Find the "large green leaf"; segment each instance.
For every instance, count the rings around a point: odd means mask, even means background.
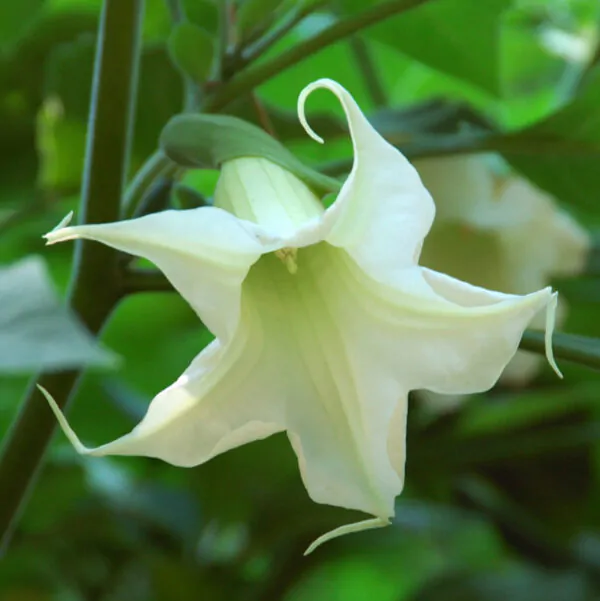
[[[596,69],[579,95],[559,110],[545,119],[520,132],[516,140],[526,140],[529,136],[547,140],[552,143],[560,143],[574,147],[573,152],[568,155],[556,155],[548,154],[543,156],[523,153],[502,153],[511,165],[540,187],[558,198],[565,203],[589,214],[593,212],[597,215],[598,190],[600,186],[599,168],[600,162],[600,69]]]
[[[20,37],[35,21],[38,16],[44,2],[44,0],[19,0],[18,2],[6,1],[1,3],[0,8],[0,49],[4,49],[13,43],[18,41]]]
[[[67,309],[61,305],[53,289],[42,259],[30,257],[14,265],[0,269],[0,373],[21,373],[43,368],[47,370],[56,370],[85,365],[111,365],[115,363],[115,356],[97,346],[93,338]]]
[[[414,597],[414,601],[503,601],[507,599],[514,601],[588,601],[593,598],[591,585],[581,573],[568,572],[548,573],[532,567],[519,567],[515,566],[511,569],[469,573],[451,572],[430,582]]]
[[[510,0],[437,0],[377,25],[367,30],[367,35],[391,46],[428,66],[476,85],[495,95],[500,94],[500,15],[510,4]],[[365,9],[362,0],[344,0],[343,5],[348,10]]]

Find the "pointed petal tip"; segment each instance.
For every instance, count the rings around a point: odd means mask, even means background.
[[[46,245],[51,245],[57,242],[62,241],[66,239],[63,230],[67,229],[73,217],[74,213],[75,212],[71,211],[50,231],[42,236],[46,241]],[[61,236],[61,231],[63,233]]]
[[[546,306],[545,343],[545,347],[546,357],[550,365],[559,378],[563,379],[564,377],[555,360],[552,344],[552,340],[555,324],[558,299],[558,292],[552,292],[549,300]]]
[[[352,533],[356,533],[365,530],[384,527],[391,524],[390,518],[385,518],[377,517],[354,523],[345,525],[335,529],[321,536],[311,543],[304,553],[303,555],[306,556],[312,553],[313,551],[324,543],[335,538]]]
[[[83,445],[68,423],[57,403],[52,396],[44,387],[39,384],[35,384],[45,398],[58,421],[61,428],[71,444],[79,454],[84,455],[91,453],[89,449]]]

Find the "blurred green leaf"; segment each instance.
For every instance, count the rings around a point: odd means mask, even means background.
[[[40,11],[44,4],[44,0],[20,0],[17,2],[3,2],[0,6],[0,50],[4,50],[13,43],[19,40],[20,36],[33,24],[39,15]]]
[[[38,115],[37,124],[37,145],[39,161],[39,170],[37,178],[39,187],[44,190],[59,191],[63,193],[71,193],[79,190],[83,168],[83,161],[86,136],[86,129],[83,122],[65,116],[64,106],[58,97],[49,97],[43,104]]]
[[[38,369],[56,370],[86,365],[113,366],[117,360],[115,356],[97,345],[94,339],[73,316],[58,301],[42,260],[31,256],[14,265],[0,269],[0,373],[21,373]]]
[[[218,2],[214,0],[181,0],[181,4],[188,20],[198,26],[204,29],[214,35],[218,34],[219,20]]]
[[[428,3],[395,19],[390,19],[366,31],[369,37],[385,43],[429,66],[478,86],[495,95],[499,95],[501,91],[500,66],[500,15],[510,4],[510,0],[488,0],[484,3],[477,0],[438,0]],[[342,0],[342,5],[348,10],[353,12],[364,7],[364,3],[359,0]]]
[[[526,566],[515,566],[481,573],[457,572],[447,573],[428,583],[410,601],[505,601],[509,599],[513,601],[592,601],[594,598],[590,584],[583,574],[575,572],[551,572]]]
[[[503,151],[503,155],[513,167],[522,173],[535,184],[574,208],[590,213],[597,205],[598,175],[598,165],[600,161],[600,69],[596,68],[583,90],[562,108],[545,119],[520,132],[517,137],[516,141],[532,136],[552,142],[562,142],[566,144],[581,143],[586,145],[588,150],[570,155],[552,156],[554,155],[537,156]]]
[[[278,10],[285,0],[244,0],[239,9],[237,15],[237,25],[242,43],[254,34],[263,32],[270,26]]]
[[[176,25],[171,32],[168,42],[169,53],[173,62],[184,76],[188,77],[197,84],[203,84],[209,77],[213,63],[214,51],[214,43],[210,34],[204,29],[189,22],[183,22]]]
[[[574,411],[578,408],[590,406],[596,396],[596,386],[578,382],[569,386],[555,386],[538,390],[520,391],[510,394],[499,395],[491,399],[484,399],[471,403],[467,409],[459,414],[457,418],[457,428],[460,433],[467,436],[487,433],[491,434],[513,429],[521,428],[549,420]]]

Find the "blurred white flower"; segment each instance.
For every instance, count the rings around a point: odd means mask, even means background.
[[[550,339],[555,296],[549,287],[524,296],[487,291],[418,265],[419,251],[434,217],[434,204],[411,164],[372,128],[348,92],[332,80],[320,80],[306,87],[299,97],[299,117],[308,134],[322,142],[306,123],[303,106],[309,93],[323,87],[336,94],[345,111],[354,144],[354,165],[334,204],[326,211],[311,190],[290,172],[262,158],[240,158],[224,163],[215,196],[215,207],[163,212],[113,224],[61,227],[45,236],[50,243],[85,237],[151,260],[158,266],[216,336],[216,340],[201,352],[178,380],[154,398],[144,419],[127,435],[93,450],[83,446],[49,396],[63,430],[80,453],[94,455],[140,455],[159,458],[179,466],[196,466],[232,448],[285,430],[296,453],[305,487],[314,501],[363,511],[376,517],[337,529],[319,538],[308,551],[334,536],[388,524],[404,479],[407,395],[410,390],[426,388],[442,393],[471,393],[490,389],[515,353],[524,328],[541,309],[548,307],[547,350],[551,361]]]
[[[571,32],[555,27],[545,27],[540,32],[539,37],[541,45],[550,53],[572,63],[577,63],[586,64],[592,59],[594,51],[596,34],[595,28],[584,30],[578,33]]]
[[[549,284],[551,277],[576,275],[583,269],[591,243],[588,233],[549,196],[520,177],[497,177],[489,164],[489,158],[471,155],[419,160],[414,164],[436,202],[437,218],[425,243],[421,258],[423,265],[475,284],[515,294],[526,294]],[[500,380],[508,385],[523,385],[536,375],[540,366],[540,356],[520,350],[504,371]],[[561,301],[558,307],[558,323],[562,323],[566,313],[565,303]],[[529,326],[540,329],[544,327],[543,316],[537,315]],[[460,398],[446,399],[449,408],[459,402]]]

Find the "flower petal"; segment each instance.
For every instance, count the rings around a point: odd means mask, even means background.
[[[193,362],[177,381],[154,398],[144,418],[129,434],[96,448],[87,448],[80,441],[48,393],[42,389],[64,432],[79,453],[96,456],[113,455],[132,455],[158,458],[175,465],[187,467],[198,465],[221,453],[249,442],[267,437],[282,429],[281,405],[269,392],[269,381],[264,379],[274,375],[260,370],[262,364],[260,348],[255,345],[261,340],[245,335],[237,338],[235,343],[223,348],[218,340],[213,341]],[[251,337],[253,346],[248,345]]]
[[[364,511],[386,520],[394,514],[394,498],[401,491],[402,483],[389,458],[385,433],[402,392],[398,383],[380,371],[361,351],[362,341],[352,338],[344,323],[338,320],[338,301],[348,301],[332,255],[341,251],[324,243],[299,250],[297,258],[298,270],[293,276],[276,257],[267,254],[251,271],[243,288],[263,320],[266,341],[274,345],[273,360],[276,364],[276,382],[280,382],[285,410],[285,424],[292,445],[298,457],[302,478],[313,501]],[[352,313],[353,318],[360,319],[360,314]]]
[[[343,106],[348,121],[354,149],[354,162],[352,170],[341,190],[336,201],[327,211],[323,220],[324,237],[327,241],[348,251],[358,264],[379,279],[383,279],[390,272],[408,266],[416,264],[424,237],[430,229],[435,211],[431,197],[423,185],[416,171],[400,152],[382,138],[369,123],[351,96],[342,86],[328,79],[321,79],[309,85],[301,92],[298,102],[298,110],[300,121],[309,135],[319,142],[324,142],[308,125],[304,112],[304,104],[309,94],[319,88],[326,88],[335,94]]]
[[[56,406],[49,400],[65,432],[80,453],[96,455],[140,455],[160,458],[174,464],[185,466],[197,465],[230,448],[285,429],[298,456],[302,476],[310,496],[314,501],[365,511],[385,521],[394,514],[394,498],[401,491],[402,481],[390,458],[386,433],[399,399],[407,397],[397,380],[377,365],[380,357],[370,357],[368,345],[363,351],[361,340],[338,319],[339,302],[353,305],[351,319],[360,321],[360,307],[346,299],[344,281],[337,276],[337,262],[330,260],[333,254],[343,252],[325,243],[298,251],[298,272],[293,276],[281,260],[271,253],[262,257],[250,271],[243,285],[241,318],[233,339],[226,346],[216,340],[196,358],[182,376],[153,400],[145,417],[131,433],[98,448],[88,449],[81,444]],[[403,420],[398,436],[404,437]]]
[[[421,388],[447,394],[459,394],[481,392],[492,387],[517,350],[523,331],[538,312],[546,307],[547,313],[546,329],[547,359],[560,376],[552,354],[551,343],[556,295],[548,288],[523,296],[502,294],[475,287],[445,275],[423,268],[423,275],[435,292],[450,304],[446,307],[434,308],[424,304],[415,311],[408,322],[402,306],[398,306],[396,337],[402,335],[402,349],[398,349],[398,357],[403,356],[406,382],[410,389]],[[391,334],[395,329],[391,320],[386,328]]]
[[[130,220],[113,223],[65,227],[65,223],[45,236],[49,244],[77,238],[96,240],[119,250],[145,258],[156,264],[216,336],[224,342],[231,336],[238,323],[241,285],[250,267],[266,249],[268,235],[256,225],[240,220],[223,210],[209,207],[183,211],[165,211]]]

